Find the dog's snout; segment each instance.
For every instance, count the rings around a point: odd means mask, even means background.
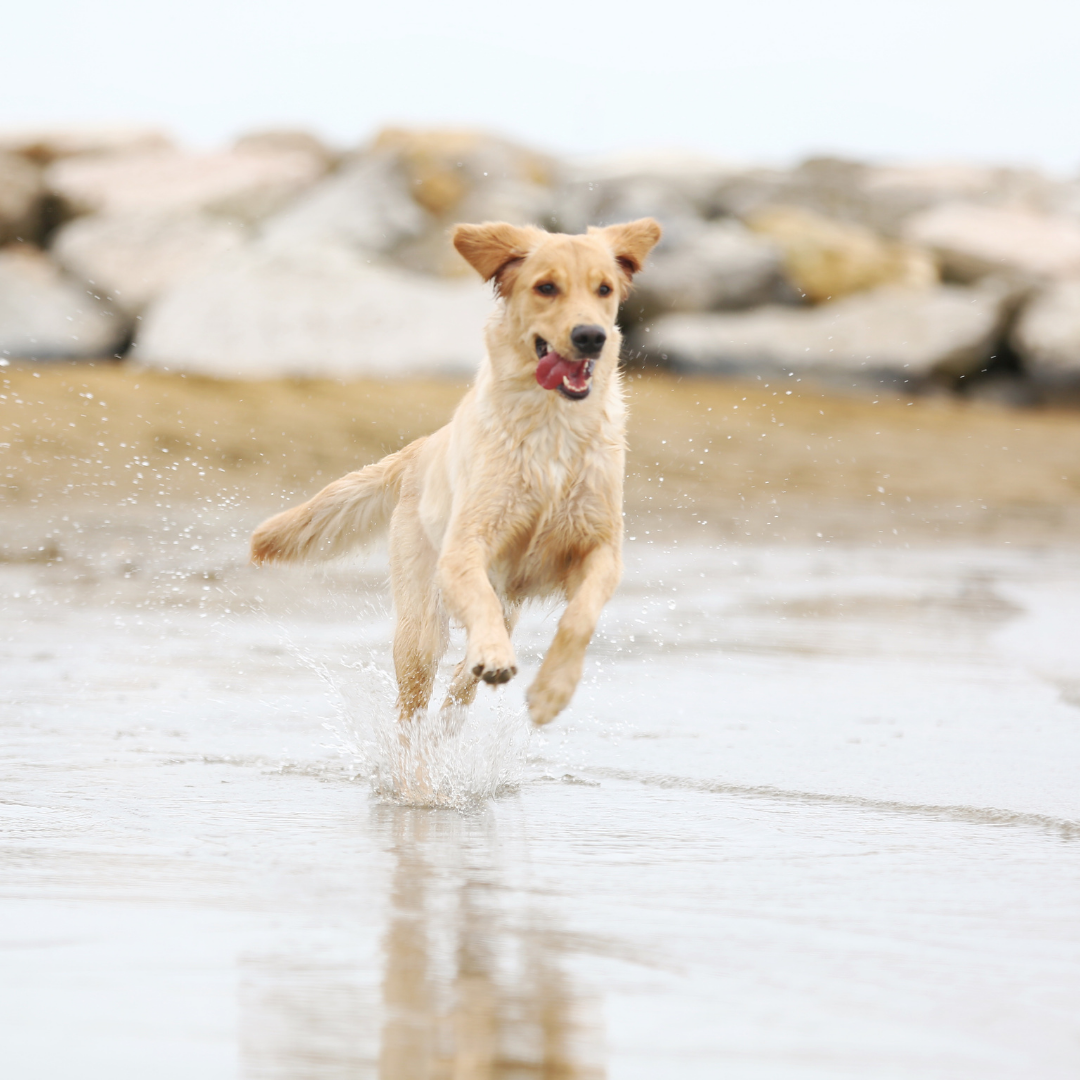
[[[587,357],[593,357],[600,353],[606,341],[607,334],[603,328],[597,325],[590,324],[575,326],[570,335],[571,341],[580,356]]]

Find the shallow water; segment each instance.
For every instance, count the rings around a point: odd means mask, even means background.
[[[557,615],[532,611],[517,634],[524,674],[500,692],[487,690],[457,736],[432,727],[423,754],[443,772],[421,795],[395,784],[388,613],[379,560],[322,574],[244,569],[239,547],[224,533],[183,555],[148,554],[129,525],[99,521],[64,561],[0,565],[3,600],[0,787],[0,1058],[12,1078],[441,1077],[1074,1078],[1080,1067],[1080,555],[1061,549],[719,548],[628,543],[626,583],[607,610],[573,709],[543,733],[528,730],[521,698]]]

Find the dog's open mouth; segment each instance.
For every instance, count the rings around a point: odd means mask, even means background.
[[[539,360],[535,375],[538,384],[548,390],[554,389],[570,400],[582,400],[588,396],[591,388],[591,380],[595,366],[595,359],[576,361],[568,360],[552,350],[544,339],[537,336],[535,346]]]

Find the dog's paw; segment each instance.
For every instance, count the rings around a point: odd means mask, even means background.
[[[525,694],[531,720],[537,726],[542,726],[551,722],[570,703],[577,682],[569,679],[545,678],[542,671]]]
[[[466,668],[474,675],[493,685],[508,682],[517,672],[516,659],[511,644],[507,639],[504,643],[474,644],[470,643],[466,659]]]

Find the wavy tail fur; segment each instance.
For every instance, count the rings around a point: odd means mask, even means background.
[[[256,564],[275,561],[286,562],[329,559],[362,544],[386,524],[397,501],[405,472],[425,439],[421,438],[395,453],[331,483],[306,502],[269,518],[256,529],[251,539],[251,559]]]

